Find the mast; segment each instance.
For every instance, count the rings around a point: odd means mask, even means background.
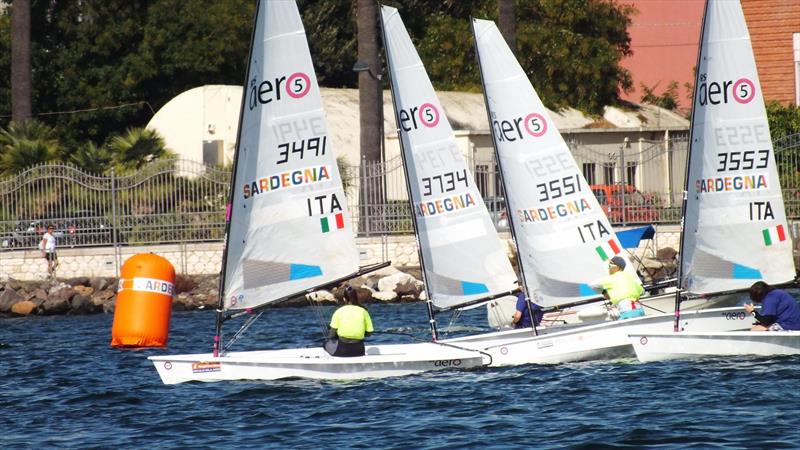
[[[253,21],[251,34],[250,49],[248,53],[247,66],[244,82],[242,86],[242,98],[238,123],[236,145],[233,158],[233,165],[228,200],[226,207],[225,235],[219,281],[218,292],[218,304],[216,318],[215,333],[213,347],[213,353],[214,357],[218,357],[221,343],[221,336],[222,324],[225,320],[224,313],[224,287],[225,287],[228,247],[230,236],[230,229],[233,212],[233,201],[236,183],[236,177],[239,160],[239,154],[241,143],[242,124],[245,108],[247,84],[250,74],[250,65],[258,18],[261,6],[261,0],[257,0]]]
[[[694,146],[693,140],[694,128],[694,122],[696,118],[696,108],[699,92],[697,88],[699,84],[700,66],[703,54],[703,45],[706,28],[706,21],[708,10],[708,4],[709,0],[705,0],[703,18],[701,26],[697,59],[696,61],[695,86],[691,111],[689,139],[685,170],[685,175],[682,204],[682,212],[679,249],[679,253],[681,260],[678,266],[677,281],[677,287],[675,297],[675,309],[674,332],[680,331],[680,314],[681,292],[684,288],[683,283],[684,245],[685,229],[685,215],[689,190],[691,157]]]
[[[478,37],[476,31],[474,18],[470,17],[474,41],[474,48],[484,95],[483,96],[487,115],[487,119],[492,137],[492,142],[494,150],[495,161],[499,169],[501,184],[503,188],[505,206],[509,223],[509,227],[517,254],[520,255],[520,249],[517,240],[513,216],[515,215],[510,212],[508,198],[509,194],[506,185],[505,178],[498,149],[494,127],[491,125],[492,121],[491,112],[486,94],[486,90],[483,71],[477,43]],[[534,335],[538,335],[538,332],[532,311],[530,295],[524,269],[524,265],[519,258],[517,258],[522,284],[521,288],[528,302],[528,312],[531,322]]]
[[[426,302],[432,338],[434,341],[438,341],[438,333],[432,299],[428,287],[424,259],[421,250],[417,220],[411,188],[406,153],[399,125],[400,121],[397,110],[397,104],[395,94],[395,81],[390,69],[386,72],[389,76],[395,121],[397,129],[398,140],[400,147],[400,152],[403,162],[403,168],[405,176],[414,233],[418,257],[420,263],[421,275],[426,295]],[[389,54],[389,48],[386,44],[385,24],[382,9],[383,5],[378,4],[379,10],[382,40],[386,57],[387,66],[391,68],[392,63]]]

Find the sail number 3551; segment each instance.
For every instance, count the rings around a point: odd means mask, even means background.
[[[580,176],[577,174],[569,176],[555,179],[544,183],[540,183],[536,185],[537,190],[539,194],[539,201],[544,202],[550,200],[559,198],[563,196],[574,194],[576,192],[580,191]]]

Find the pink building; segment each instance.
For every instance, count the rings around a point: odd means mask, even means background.
[[[687,112],[691,104],[686,83],[694,84],[693,70],[696,64],[697,50],[705,0],[625,0],[638,10],[638,14],[634,15],[629,30],[633,55],[623,60],[621,64],[631,72],[635,89],[627,94],[623,93],[621,98],[639,103],[643,94],[641,84],[653,89],[656,95],[663,93],[671,81],[677,81],[679,85],[678,93],[681,111]],[[767,101],[775,100],[785,104],[800,102],[800,0],[741,0],[742,5],[750,34],[764,96]]]

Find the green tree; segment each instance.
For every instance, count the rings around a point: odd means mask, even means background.
[[[789,105],[785,106],[775,101],[767,103],[766,107],[771,136],[774,141],[790,135],[800,133],[800,108],[796,105]]]
[[[655,94],[655,90],[658,86],[658,83],[652,87],[648,87],[644,83],[640,83],[640,86],[643,93],[640,100],[643,103],[647,103],[658,106],[665,109],[672,110],[676,110],[678,106],[678,82],[673,80],[668,85],[667,89],[659,95]]]
[[[59,157],[60,145],[53,128],[35,120],[28,120],[20,124],[11,122],[7,128],[0,131],[0,175],[5,176],[14,175],[29,167],[55,160]]]
[[[168,157],[172,156],[165,146],[164,140],[156,131],[147,129],[137,128],[128,130],[124,134],[112,137],[107,145],[114,164],[122,173],[138,170],[147,163],[156,159]]]
[[[113,165],[114,156],[109,147],[105,145],[98,146],[93,142],[89,141],[82,145],[73,153],[69,156],[69,161],[85,171],[97,175],[106,174]]]

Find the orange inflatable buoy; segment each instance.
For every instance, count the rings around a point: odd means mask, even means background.
[[[174,292],[175,270],[171,263],[163,257],[150,253],[134,255],[123,264],[120,276],[112,329],[111,347],[163,347],[167,345],[172,304]]]

